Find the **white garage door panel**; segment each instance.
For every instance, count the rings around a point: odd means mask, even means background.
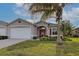
[[[11,34],[10,33],[11,36],[9,37],[14,38],[29,38],[27,39],[31,38],[32,34],[31,33],[31,29],[29,28],[11,28],[10,32]]]
[[[6,28],[0,28],[0,35],[5,36],[6,36]]]

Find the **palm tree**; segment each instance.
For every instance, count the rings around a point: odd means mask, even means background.
[[[72,23],[71,24],[69,20],[63,20],[61,24],[62,24],[61,31],[63,32],[63,36],[71,36],[72,34],[73,29],[75,28]]]
[[[62,17],[63,7],[64,9],[65,3],[34,3],[32,4],[31,5],[29,9],[30,10],[32,14],[38,13],[42,13],[42,17],[41,18],[42,20],[46,20],[50,17],[54,16],[54,14],[57,22],[58,35],[57,38],[57,44],[62,44],[63,43],[61,37],[60,38],[61,33],[60,30],[61,32],[60,28]]]

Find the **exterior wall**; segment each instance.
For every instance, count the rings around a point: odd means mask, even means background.
[[[31,23],[20,20],[18,20],[11,22],[11,23],[6,25],[0,24],[0,28],[2,28],[6,29],[6,36],[8,36],[10,38],[11,33],[10,32],[11,28],[25,28],[29,27],[31,30],[32,37],[31,38],[35,35],[37,35],[35,29],[36,31],[36,27],[32,24]],[[18,22],[21,21],[20,23]],[[26,31],[27,31],[27,30],[26,29]],[[28,33],[29,33],[29,32],[28,31]]]
[[[31,38],[34,36],[34,25],[31,24],[27,22],[21,21],[21,23],[17,23],[19,22],[18,21],[14,22],[8,25],[8,33],[9,39],[11,34],[10,33],[11,28],[27,28],[27,27],[31,29],[31,31],[32,37]],[[26,29],[26,31],[27,31],[27,30]],[[29,33],[29,32],[28,31],[28,33]]]
[[[72,36],[78,36],[79,38],[79,30],[73,30],[72,32]]]
[[[36,24],[37,27],[41,26],[45,26],[46,28],[46,35],[48,35],[48,37],[50,33],[48,32],[50,32],[48,26],[48,24],[43,22],[40,22]]]
[[[7,33],[8,29],[7,31],[7,25],[1,25],[0,23],[0,28],[3,29],[1,28],[5,29],[5,33],[6,37],[7,35],[8,31]]]
[[[32,25],[31,28],[32,34],[33,36],[37,36],[37,27]]]
[[[46,28],[46,35],[48,35],[49,37],[50,33],[50,29],[48,28],[48,24],[44,22],[39,22],[34,25],[29,23],[29,22],[22,21],[20,20],[16,20],[18,21],[13,22],[8,25],[1,25],[0,23],[0,28],[5,28],[6,30],[6,36],[9,36],[10,39],[10,32],[11,28],[25,28],[29,27],[31,30],[32,37],[31,38],[34,36],[37,36],[37,27],[41,26],[45,26]],[[54,26],[51,26],[51,33],[54,37],[55,35],[52,34],[53,29],[58,27]],[[20,24],[19,21],[21,21]],[[35,27],[35,25],[36,25],[36,26]],[[29,33],[29,32],[28,31],[28,33]]]
[[[1,25],[0,23],[0,28],[6,28],[8,26],[4,25]]]
[[[19,20],[22,22],[20,24],[18,19],[17,21],[13,22],[14,23],[9,24],[9,27],[14,27],[19,26],[17,27],[22,26],[29,26],[30,25],[27,21],[27,23],[23,21]]]

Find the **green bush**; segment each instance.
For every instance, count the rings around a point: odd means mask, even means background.
[[[43,41],[56,41],[57,37],[56,37],[44,36],[45,37],[41,37],[40,40]]]
[[[43,41],[49,41],[51,39],[49,37],[43,36],[45,37],[41,37],[40,40]]]
[[[66,37],[63,37],[65,38],[61,40],[65,41],[72,41],[72,40]]]
[[[50,37],[50,41],[56,41],[57,40],[57,36],[53,37]]]
[[[45,37],[41,37],[40,40],[43,41],[56,41],[57,40],[57,36],[53,37],[47,36],[43,36]],[[72,40],[66,37],[62,38],[60,38],[64,41],[72,41]]]

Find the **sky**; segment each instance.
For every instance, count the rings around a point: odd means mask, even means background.
[[[24,7],[23,8],[23,4],[19,3],[0,3],[0,20],[3,21],[10,22],[17,19],[17,18],[21,18],[31,22],[37,21],[41,20],[38,18],[38,16],[34,19],[32,19],[30,12],[28,10],[29,6],[28,8],[28,5]],[[63,14],[63,20],[70,20],[70,21],[74,26],[79,27],[79,4],[77,3],[73,4],[75,3],[67,5],[64,7]],[[56,23],[54,18],[51,18],[47,21],[49,22]]]

